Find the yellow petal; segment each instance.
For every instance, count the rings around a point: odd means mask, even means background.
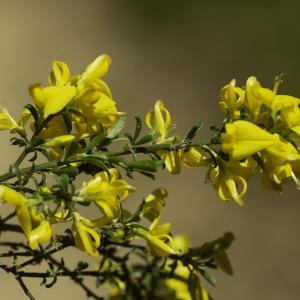
[[[26,197],[22,194],[18,192],[11,188],[4,185],[0,185],[0,199],[1,199],[6,202],[16,206],[20,206],[26,204],[28,201]]]
[[[21,205],[16,207],[16,214],[21,227],[27,239],[28,238],[32,229],[32,226],[30,213],[27,206],[25,205]]]
[[[46,116],[57,113],[63,109],[72,100],[75,95],[77,89],[73,86],[50,86],[45,88],[44,87],[43,91],[46,101],[44,109],[45,116]]]
[[[52,66],[53,68],[49,76],[49,80],[50,84],[56,85],[59,86],[64,85],[68,83],[70,79],[70,72],[68,67],[64,62],[60,61],[54,61]]]
[[[95,80],[104,76],[107,72],[111,63],[112,62],[110,57],[107,55],[101,55],[95,59],[87,68],[85,72],[82,74],[81,81],[82,82],[84,81]]]
[[[275,134],[271,134],[252,123],[242,120],[240,120],[233,123],[229,123],[225,125],[226,133],[221,134],[222,145],[222,149],[225,153],[229,153],[233,159],[240,160],[248,157],[270,146],[279,141],[279,136]]]
[[[52,229],[50,223],[47,221],[43,221],[39,226],[32,230],[30,234],[29,235],[29,244],[32,250],[36,250],[39,244],[48,242],[51,239],[52,235]]]
[[[68,144],[75,139],[75,136],[73,135],[61,135],[63,136],[58,136],[47,142],[42,145],[45,147],[55,147],[64,145]]]

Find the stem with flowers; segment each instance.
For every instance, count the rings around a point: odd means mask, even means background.
[[[182,167],[207,167],[207,175],[223,201],[232,199],[241,206],[248,182],[253,174],[260,172],[267,188],[279,191],[284,183],[293,180],[298,186],[298,174],[300,121],[299,99],[277,94],[281,78],[277,79],[273,90],[263,88],[254,76],[248,79],[245,88],[238,88],[234,79],[221,90],[219,103],[225,114],[221,129],[213,127],[213,136],[208,140],[199,139],[198,135],[202,126],[201,122],[192,127],[183,138],[176,133],[170,114],[160,99],[146,115],[147,132],[143,131],[143,120],[136,116],[136,127],[129,133],[123,133],[127,114],[118,111],[109,88],[102,78],[107,73],[111,60],[107,55],[101,55],[92,62],[81,75],[71,75],[68,65],[59,61],[54,62],[47,87],[37,82],[28,88],[34,104],[27,104],[17,123],[5,109],[0,115],[0,130],[11,130],[11,143],[23,149],[6,174],[0,175],[0,199],[12,208],[12,212],[0,218],[0,230],[3,234],[0,243],[0,268],[14,277],[29,299],[36,299],[26,284],[26,280],[39,279],[46,288],[52,288],[60,277],[68,277],[93,299],[103,299],[101,286],[109,287],[108,299],[162,299],[207,300],[212,299],[206,287],[206,282],[215,286],[215,280],[208,270],[219,269],[230,275],[234,272],[226,252],[235,238],[231,232],[198,247],[191,247],[187,236],[171,234],[171,223],[159,224],[168,193],[164,188],[159,187],[144,197],[134,212],[126,209],[125,202],[136,189],[126,181],[126,177],[133,178],[138,173],[155,180],[155,173],[165,169],[173,174],[179,174]],[[78,261],[76,268],[70,268],[64,258],[65,248],[84,251],[87,259]],[[6,232],[25,235],[21,241],[5,241]],[[96,208],[98,212],[96,218],[90,218],[83,208]],[[86,277],[94,277],[96,289],[89,288],[84,281]],[[57,229],[57,224],[64,224],[65,231]],[[36,271],[32,271],[32,266],[39,266]]]

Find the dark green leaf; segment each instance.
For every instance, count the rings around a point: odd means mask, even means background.
[[[70,133],[72,130],[72,122],[69,114],[68,113],[64,111],[62,114],[65,125],[68,133]]]
[[[111,173],[110,175],[109,168],[107,166],[102,160],[93,158],[85,158],[84,162],[90,163],[91,164],[100,168],[101,170],[106,172],[109,178],[111,178]]]
[[[204,269],[200,269],[200,272],[207,281],[213,286],[217,285],[216,284],[216,281],[214,277],[209,273],[205,270]]]
[[[76,270],[79,271],[81,271],[88,268],[89,266],[89,264],[88,263],[83,261],[79,261],[77,265],[77,266]]]
[[[233,275],[233,269],[227,254],[223,249],[223,251],[219,251],[214,257],[216,263],[219,268],[224,272],[230,275]]]
[[[192,256],[201,258],[202,259],[210,258],[214,256],[220,251],[222,251],[228,249],[233,241],[234,241],[234,236],[232,233],[228,232],[224,234],[224,236],[213,241],[206,243],[204,243],[201,247],[191,248],[188,253]]]
[[[34,162],[37,158],[37,153],[35,150],[33,155],[32,158],[28,159],[30,162]]]
[[[135,117],[136,123],[135,133],[133,139],[133,144],[136,141],[140,134],[142,127],[142,123],[141,119],[137,116]]]
[[[188,281],[188,286],[190,294],[193,300],[202,300],[202,294],[201,287],[199,279],[195,274],[191,273],[190,274]]]
[[[136,170],[148,172],[156,172],[159,167],[162,166],[163,162],[162,161],[146,160],[135,160],[137,161],[132,161],[128,163],[127,164],[128,167],[133,170]]]
[[[69,191],[69,182],[70,180],[67,174],[65,173],[61,174],[57,179],[57,181],[62,190],[65,195],[68,195]]]
[[[67,166],[69,167],[60,168],[56,168],[52,169],[52,173],[57,174],[57,175],[65,173],[66,174],[72,177],[74,177],[79,174],[79,169],[75,167],[71,166]]]
[[[96,147],[99,146],[99,145],[104,138],[105,140],[104,130],[102,126],[101,126],[98,133],[97,134],[92,140],[88,146],[82,151],[86,153],[87,153],[92,150]]]
[[[144,144],[153,140],[153,135],[151,134],[147,134],[147,135],[143,137],[137,141],[136,140],[135,145],[140,145]]]
[[[31,104],[27,104],[23,107],[29,110],[35,121],[36,122],[40,121],[39,120],[39,115],[37,109]]]
[[[184,140],[192,140],[200,129],[203,127],[203,123],[201,122],[199,122],[199,123],[192,127],[187,134]]]

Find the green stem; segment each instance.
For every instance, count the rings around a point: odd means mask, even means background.
[[[28,153],[27,149],[25,148],[21,153],[20,155],[14,164],[15,166],[19,166],[23,161],[27,155]]]
[[[35,166],[35,171],[48,171],[55,167],[59,166],[61,163],[57,161],[49,161],[51,162],[41,164]],[[17,176],[15,174],[11,172],[8,172],[0,176],[0,182],[3,182],[15,177]],[[31,171],[31,167],[26,167],[28,168],[24,168],[20,169],[21,173],[26,173]]]

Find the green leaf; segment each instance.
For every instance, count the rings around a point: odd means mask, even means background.
[[[189,250],[189,254],[194,257],[198,257],[202,259],[210,258],[215,256],[219,251],[223,251],[229,248],[234,240],[234,235],[230,232],[226,232],[223,237],[217,239],[210,242],[205,243],[200,247],[192,248]]]
[[[219,251],[214,257],[216,263],[219,268],[224,272],[230,275],[233,275],[233,269],[228,256],[226,252],[224,251]]]
[[[163,162],[163,161],[145,160],[135,160],[137,161],[132,161],[127,163],[128,168],[133,169],[131,170],[136,170],[148,172],[156,172],[159,167],[162,166]]]
[[[195,300],[202,300],[202,294],[200,282],[198,276],[192,273],[190,273],[188,281],[188,288],[192,299]]]
[[[69,193],[69,180],[70,182],[69,176],[65,173],[61,174],[57,179],[57,181],[62,190],[65,195],[68,195]]]
[[[187,134],[184,140],[192,140],[200,129],[203,127],[203,124],[200,120],[200,122],[191,128]]]
[[[140,145],[144,144],[153,140],[153,135],[151,134],[147,134],[147,135],[143,137],[137,141],[136,140],[135,145]]]
[[[118,119],[117,121],[112,127],[109,132],[107,136],[108,138],[112,139],[116,138],[121,131],[124,127],[126,122],[126,115],[121,115]]]
[[[37,109],[31,104],[26,104],[24,107],[24,108],[29,110],[35,121],[36,122],[40,121],[39,120],[39,115]]]
[[[65,110],[62,114],[63,119],[68,133],[70,133],[72,130],[72,122],[69,114],[68,114]]]
[[[88,268],[89,266],[89,264],[88,263],[83,261],[79,261],[77,265],[76,271],[81,271]]]
[[[59,168],[54,168],[52,169],[52,173],[59,175],[64,173],[72,177],[74,177],[79,174],[79,169],[75,167],[71,166],[67,166],[69,167]]]
[[[109,168],[107,166],[102,160],[93,158],[85,158],[83,161],[87,163],[89,163],[100,168],[101,170],[106,172],[109,178],[110,179],[111,179],[111,175],[109,171]]]
[[[142,123],[141,119],[137,116],[135,117],[136,123],[135,133],[133,139],[133,144],[136,141],[140,134],[142,127]]]
[[[210,273],[203,269],[201,269],[199,270],[202,275],[211,285],[215,287],[216,283],[216,280],[215,279]]]
[[[88,153],[89,151],[94,150],[92,149],[100,145],[101,142],[105,139],[104,130],[102,126],[101,126],[98,133],[96,135],[92,140],[88,146],[83,150],[84,153]]]

